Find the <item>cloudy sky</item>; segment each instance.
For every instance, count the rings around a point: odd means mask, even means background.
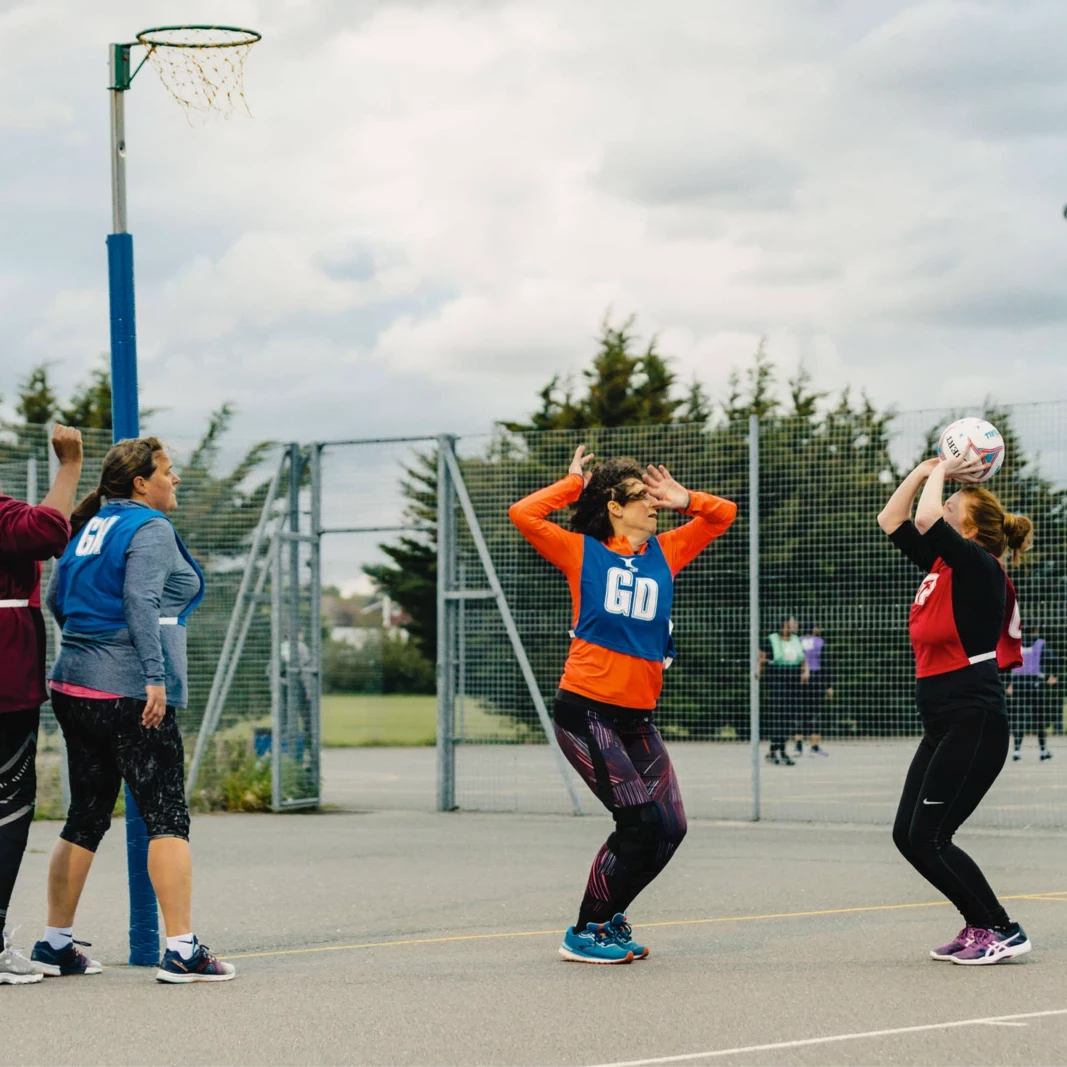
[[[164,407],[157,428],[182,437],[224,398],[238,404],[240,437],[352,437],[440,431],[473,432],[530,412],[547,377],[584,366],[605,310],[639,314],[639,329],[656,333],[684,379],[698,374],[715,393],[763,335],[785,366],[804,358],[824,388],[852,384],[906,408],[972,403],[991,392],[1006,400],[1067,398],[1067,220],[1065,5],[1058,2],[722,2],[718,0],[439,0],[409,3],[359,0],[102,0],[0,0],[0,391],[8,400],[30,367],[47,359],[65,392],[108,346],[105,240],[110,224],[106,45],[148,25],[221,18],[263,31],[246,67],[246,93],[254,114],[191,128],[147,65],[128,94],[129,224],[135,238],[143,403]]]

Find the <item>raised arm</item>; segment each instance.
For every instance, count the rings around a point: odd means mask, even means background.
[[[981,471],[982,465],[980,459],[968,455],[944,460],[935,460],[921,495],[916,515],[915,524],[920,533],[926,534],[944,515],[943,493],[946,480],[969,482]]]
[[[903,524],[911,519],[912,509],[915,497],[939,462],[935,457],[921,462],[905,477],[878,516],[878,524],[884,533],[891,535]]]
[[[56,424],[53,430],[51,442],[60,465],[50,490],[42,502],[42,506],[53,508],[69,519],[73,511],[83,463],[82,437],[79,430]]]
[[[734,502],[705,493],[689,491],[673,478],[665,466],[650,466],[643,480],[659,508],[671,508],[693,517],[693,521],[659,535],[658,540],[673,574],[677,574],[714,540],[721,536],[735,520],[738,508]]]
[[[584,469],[594,458],[592,453],[586,454],[583,446],[579,445],[572,460],[568,473],[563,479],[518,501],[509,508],[509,518],[540,555],[565,572],[569,572],[576,564],[580,566],[583,552],[583,540],[580,534],[565,530],[557,524],[547,520],[547,516],[576,502],[589,478]]]

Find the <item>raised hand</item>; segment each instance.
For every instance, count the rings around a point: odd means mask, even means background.
[[[57,423],[54,427],[51,441],[53,449],[61,464],[74,464],[81,465],[83,458],[82,438],[79,429],[67,427]]]
[[[947,457],[939,461],[946,479],[962,483],[973,483],[979,481],[984,469],[981,458],[968,450],[958,457]]]
[[[674,479],[664,465],[655,466],[650,464],[647,472],[643,477],[644,482],[657,507],[662,508],[671,508],[684,511],[690,506],[690,493]]]
[[[577,447],[568,470],[568,474],[577,474],[582,476],[584,483],[588,484],[592,474],[584,468],[594,459],[594,454],[590,452],[586,455],[584,443]]]

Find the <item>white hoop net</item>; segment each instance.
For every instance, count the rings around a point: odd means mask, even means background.
[[[244,63],[248,52],[260,37],[249,31],[217,27],[182,27],[145,31],[137,37],[168,92],[182,107],[191,125],[196,120],[205,121],[213,112],[228,118],[239,109],[252,116],[244,94]]]

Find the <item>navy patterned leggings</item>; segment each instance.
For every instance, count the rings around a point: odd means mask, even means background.
[[[144,727],[140,720],[147,702],[128,698],[94,699],[75,697],[53,691],[53,709],[67,744],[71,799],[67,820],[60,837],[94,853],[111,823],[111,817],[123,779],[128,784],[143,818],[149,838],[170,837],[189,839],[190,817],[184,793],[184,749],[174,710],[169,706],[159,728]]]
[[[0,713],[0,921],[8,907],[25,850],[35,807],[36,782],[35,761],[39,723],[39,708]]]
[[[616,912],[625,912],[637,895],[663,870],[684,838],[687,824],[676,776],[661,736],[648,713],[636,713],[593,702],[575,703],[583,698],[567,693],[567,699],[556,698],[553,709],[555,733],[564,755],[598,798],[612,814],[616,827],[593,861],[575,930],[584,930],[587,922],[608,922]]]

